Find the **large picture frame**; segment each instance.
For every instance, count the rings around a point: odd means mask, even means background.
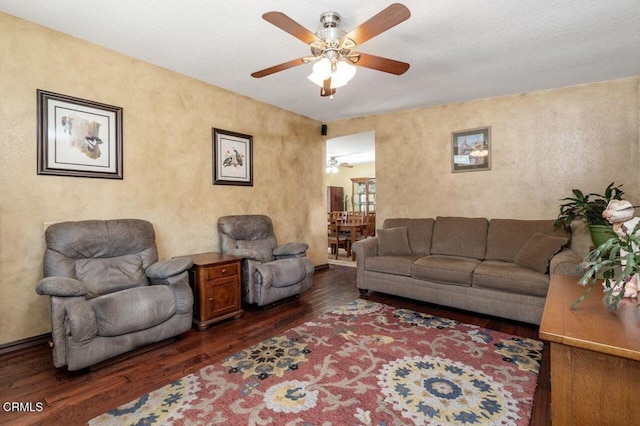
[[[231,131],[213,128],[213,185],[230,185],[253,186],[253,140],[252,136]]]
[[[37,174],[42,175],[51,175],[96,178],[123,179],[123,149],[122,108],[37,89],[37,138]]]
[[[452,173],[461,172],[491,170],[491,126],[452,132]]]

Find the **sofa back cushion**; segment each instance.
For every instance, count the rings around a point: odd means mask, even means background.
[[[527,220],[505,219],[491,219],[489,226],[487,240],[487,248],[485,258],[488,260],[498,260],[511,262],[515,262],[520,250],[536,233],[540,233],[563,238],[569,238],[570,234],[564,227],[553,229],[554,220]]]
[[[266,239],[252,240],[239,240],[236,242],[238,248],[243,249],[250,249],[256,251],[259,255],[262,262],[270,262],[276,259],[273,254],[275,240],[267,238]]]
[[[408,234],[407,227],[403,226],[403,227],[377,229],[378,243],[378,256],[395,256],[412,254],[408,238]]]
[[[407,227],[407,233],[409,241],[409,245],[413,253],[430,254],[433,229],[435,220],[431,218],[389,218],[384,221],[383,226],[384,229],[403,227]]]
[[[487,239],[488,220],[484,218],[442,217],[437,217],[434,226],[432,244],[430,253],[436,255],[448,255],[466,257],[480,259],[484,259]]]
[[[130,288],[148,285],[148,279],[142,266],[143,260],[137,255],[126,255],[121,257],[109,258],[81,259],[76,260],[75,274],[77,279],[83,282],[89,291],[85,298],[91,298],[110,293]]]
[[[516,258],[515,263],[519,265],[544,274],[548,271],[551,258],[563,248],[568,242],[568,238],[552,236],[541,233],[536,233],[527,241],[519,252]]]

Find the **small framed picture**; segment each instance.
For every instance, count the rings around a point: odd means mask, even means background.
[[[37,89],[37,98],[38,144],[37,148],[38,174],[98,178],[123,179],[122,161],[123,149],[122,108]]]
[[[253,170],[252,145],[253,141],[252,136],[234,132],[213,128],[213,184],[218,185],[230,185],[253,186],[252,168]]]
[[[452,172],[480,171],[491,169],[491,127],[483,127],[481,128],[471,129],[462,131],[452,132]]]

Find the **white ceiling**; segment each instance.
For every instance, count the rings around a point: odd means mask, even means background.
[[[261,14],[270,11],[281,11],[314,33],[319,27],[319,15],[332,9],[342,14],[342,29],[349,31],[389,5],[392,1],[318,0],[309,3],[298,0],[265,1],[261,0],[226,1],[197,0],[0,0],[0,10],[148,62],[321,121],[436,105],[640,75],[640,0],[404,0],[412,15],[408,20],[357,47],[357,51],[409,62],[412,67],[403,76],[397,76],[360,67],[356,76],[347,86],[339,89],[333,100],[319,97],[319,88],[305,78],[311,71],[310,63],[259,79],[249,76],[252,72],[307,55],[310,51],[304,43],[262,19]]]
[[[333,157],[340,163],[346,163],[353,165],[375,162],[375,131],[369,131],[356,134],[327,139],[326,144],[326,154],[327,160]]]

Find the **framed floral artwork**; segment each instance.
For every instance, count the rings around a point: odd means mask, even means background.
[[[123,179],[122,108],[37,89],[37,121],[38,125],[37,166],[37,173],[41,175],[53,175],[98,178]]]
[[[213,128],[213,185],[230,185],[253,186],[253,159],[252,155],[253,147],[253,136],[220,129]]]

